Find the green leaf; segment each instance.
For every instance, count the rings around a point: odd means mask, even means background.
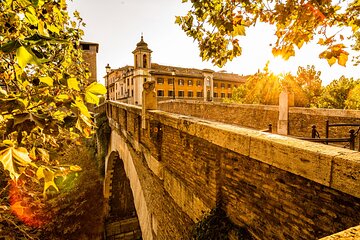
[[[5,44],[1,45],[0,50],[1,51],[5,53],[9,53],[15,50],[21,46],[20,42],[16,40],[17,41],[11,41]]]
[[[48,77],[39,77],[40,82],[42,82],[48,85],[49,86],[53,86],[53,79],[52,78],[47,76]]]
[[[67,81],[68,86],[70,89],[74,89],[75,90],[80,91],[78,84],[78,82],[76,78],[69,78]]]

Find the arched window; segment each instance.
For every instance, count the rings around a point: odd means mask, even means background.
[[[143,56],[143,68],[147,68],[147,56],[145,53]]]
[[[139,64],[139,58],[141,58],[137,55],[135,55],[135,68],[140,67]]]

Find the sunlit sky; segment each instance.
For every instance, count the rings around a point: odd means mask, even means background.
[[[112,68],[117,68],[127,65],[133,65],[133,57],[132,53],[140,39],[142,32],[146,43],[152,51],[152,62],[165,65],[203,69],[209,68],[217,71],[221,69],[213,66],[210,62],[203,62],[199,56],[199,51],[196,43],[182,31],[180,27],[174,23],[176,15],[184,15],[190,7],[189,3],[185,4],[180,0],[74,0],[68,4],[70,12],[77,9],[86,24],[84,41],[99,43],[99,51],[97,59],[98,81],[103,82],[106,64],[109,63]],[[298,66],[315,65],[317,70],[322,72],[321,77],[324,86],[341,76],[360,78],[360,67],[354,67],[349,60],[346,68],[336,64],[330,67],[325,60],[319,60],[318,55],[323,51],[314,44],[306,45],[292,58],[288,61],[276,60],[272,57],[270,44],[275,42],[272,29],[264,24],[259,24],[254,28],[248,30],[246,38],[240,38],[240,42],[243,48],[243,55],[225,65],[221,70],[246,75],[253,74],[264,68],[266,62],[270,59],[270,69],[276,73],[292,72],[296,73]]]

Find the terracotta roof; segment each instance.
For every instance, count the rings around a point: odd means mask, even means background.
[[[151,66],[151,73],[153,74],[164,75],[172,75],[172,72],[175,72],[176,76],[193,77],[197,77],[202,78],[205,71],[206,72],[213,72],[214,80],[218,80],[236,82],[245,82],[248,77],[249,76],[243,76],[236,74],[232,73],[220,72],[216,72],[212,70],[208,69],[203,69],[203,70],[192,68],[186,68],[171,66],[162,65],[154,63],[152,63]]]
[[[249,76],[242,76],[237,74],[231,73],[226,73],[214,72],[214,80],[230,81],[233,82],[241,82],[245,83],[248,77]]]

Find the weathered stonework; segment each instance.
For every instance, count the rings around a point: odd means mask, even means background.
[[[263,105],[235,104],[211,103],[196,101],[184,101],[178,100],[175,102],[162,102],[158,104],[158,108],[163,111],[181,114],[231,124],[235,124],[244,127],[248,127],[259,130],[267,128],[268,124],[272,124],[274,133],[278,132],[277,127],[277,123],[279,119],[279,106]],[[288,119],[288,134],[293,136],[306,137],[311,137],[311,133],[312,125],[316,125],[321,137],[325,138],[325,122],[327,119],[331,123],[360,123],[360,111],[352,110],[325,109],[290,107]],[[339,127],[333,127],[330,132],[330,137],[348,137],[347,128]]]
[[[113,103],[107,109],[113,131],[110,151],[117,151],[124,162],[124,167],[130,181],[136,207],[144,239],[188,239],[192,226],[203,213],[219,205],[225,210],[232,222],[239,226],[245,226],[256,239],[317,239],[360,224],[360,186],[360,152],[307,142],[284,136],[270,134],[217,122],[155,110],[149,111],[145,129],[141,128],[141,109],[128,105]],[[209,111],[207,104],[204,108],[202,114]]]
[[[325,237],[319,240],[355,240],[360,239],[360,226],[358,226],[356,227],[350,228],[346,230],[335,234],[330,236]]]

